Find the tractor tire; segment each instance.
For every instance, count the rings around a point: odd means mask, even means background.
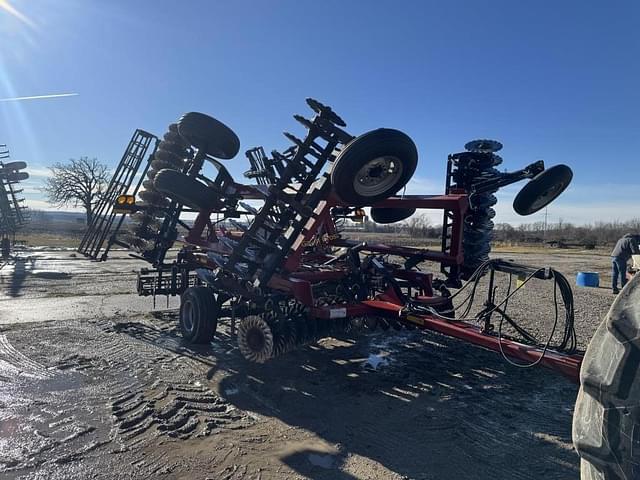
[[[195,178],[174,170],[165,169],[158,172],[154,181],[155,188],[177,202],[198,211],[211,211],[220,206],[218,196],[215,190],[199,181]]]
[[[400,131],[391,129],[378,129],[366,133],[356,138],[347,144],[334,162],[331,172],[331,180],[336,194],[347,205],[356,207],[372,205],[397,193],[408,183],[416,169],[418,157],[416,146],[409,136]]]
[[[373,221],[379,224],[389,224],[399,222],[408,218],[416,212],[416,208],[391,208],[371,207],[371,217]]]
[[[190,112],[183,115],[178,123],[178,131],[183,140],[187,143],[197,148],[206,152],[210,156],[220,159],[230,159],[236,156],[240,148],[240,142],[236,134],[227,126],[214,118],[202,113],[196,112]]]
[[[205,344],[211,342],[216,330],[220,306],[214,293],[209,287],[197,286],[188,288],[182,295],[180,308],[179,325],[183,338],[191,343],[198,344]]]
[[[586,351],[580,373],[581,385],[576,402],[573,420],[573,442],[581,458],[581,480],[640,479],[640,335],[640,275],[636,275],[625,287],[615,300],[604,320],[598,328]]]

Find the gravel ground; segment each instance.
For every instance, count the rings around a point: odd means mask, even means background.
[[[604,287],[611,283],[610,256],[586,253],[554,253],[550,255],[513,253],[506,253],[494,253],[493,257],[537,267],[551,267],[566,277],[573,290],[575,313],[575,326],[578,348],[584,350],[600,321],[608,310],[614,298],[610,288]],[[552,281],[533,279],[528,282],[513,296],[508,305],[508,313],[520,324],[524,326],[538,338],[542,343],[546,342],[555,322],[554,285]],[[599,273],[601,286],[597,288],[576,287],[575,279],[578,271],[594,271]],[[507,294],[509,286],[508,274],[496,274],[496,304],[503,300]],[[480,310],[483,302],[487,298],[488,278],[484,277],[480,282],[477,297],[477,308],[472,310],[472,314]],[[560,294],[558,291],[557,297],[560,304],[559,326],[553,339],[557,343],[564,320]],[[512,282],[512,290],[517,287],[515,278]],[[510,329],[505,324],[505,332],[515,333]]]
[[[154,311],[152,301],[134,296],[136,262],[117,251],[108,263],[92,263],[65,251],[23,252],[23,260],[0,270],[0,477],[10,479],[131,478],[238,479],[462,479],[567,479],[579,477],[578,460],[570,441],[571,418],[577,387],[561,376],[542,368],[520,369],[506,364],[498,354],[432,333],[416,331],[382,332],[326,339],[260,366],[243,361],[224,321],[212,345],[196,348],[185,344],[177,333],[175,299],[167,307],[162,298]],[[531,281],[512,301],[508,311],[543,340],[554,321],[550,285]],[[608,282],[609,258],[591,253],[501,254],[502,258],[538,266],[550,265],[566,275],[572,284],[578,270],[599,271],[603,282]],[[579,347],[584,347],[614,298],[607,289],[574,289]],[[500,282],[498,296],[507,284]]]

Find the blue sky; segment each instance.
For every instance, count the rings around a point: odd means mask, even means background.
[[[242,150],[257,145],[280,149],[289,146],[281,133],[284,129],[302,133],[292,113],[308,113],[303,98],[311,96],[333,106],[347,122],[352,135],[382,126],[402,129],[415,140],[421,157],[411,193],[441,193],[447,153],[460,151],[467,140],[493,137],[504,143],[505,168],[515,169],[541,158],[549,164],[566,163],[574,169],[573,187],[548,209],[551,221],[561,219],[578,223],[640,217],[636,211],[640,174],[640,158],[637,153],[640,134],[640,2],[634,1],[340,1],[260,1],[0,0],[0,98],[58,93],[79,93],[73,97],[0,103],[0,143],[8,143],[14,159],[29,161],[33,178],[27,186],[28,201],[35,209],[46,206],[37,189],[49,164],[87,154],[115,167],[135,127],[159,134],[185,111],[196,110],[211,114],[231,126],[241,138]],[[516,187],[502,193],[497,221],[536,221],[540,215],[523,219],[513,213],[510,202]],[[242,155],[227,164],[238,180],[248,164]]]

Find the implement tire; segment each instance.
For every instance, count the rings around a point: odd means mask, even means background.
[[[181,137],[188,143],[214,157],[221,159],[230,159],[236,156],[240,147],[240,142],[236,134],[226,125],[214,118],[199,112],[190,112],[183,115],[178,123],[178,131]]]
[[[220,307],[214,293],[210,288],[201,286],[188,288],[183,294],[181,298],[179,324],[182,335],[188,342],[196,344],[205,344],[210,342],[215,334]]]
[[[379,224],[389,224],[399,222],[408,218],[416,212],[416,208],[394,208],[372,207],[371,210],[371,217],[373,221]]]
[[[560,195],[569,185],[573,177],[573,172],[567,165],[560,164],[549,168],[538,174],[525,185],[515,197],[513,203],[513,208],[519,215],[526,216],[537,212],[548,205]]]
[[[606,317],[595,333],[587,349],[581,369],[581,385],[578,395],[573,420],[573,442],[581,458],[581,480],[640,479],[640,275],[636,275],[625,287],[615,300]]]
[[[333,165],[331,172],[331,181],[338,196],[346,205],[359,207],[372,205],[395,194],[407,184],[413,175],[417,166],[418,156],[415,144],[406,134],[397,130],[380,128],[366,133],[356,138],[347,144],[338,156]]]
[[[168,169],[163,169],[158,172],[154,180],[154,185],[156,189],[177,202],[188,207],[198,211],[210,211],[214,210],[220,206],[219,198],[216,190],[199,181],[195,178],[174,170]]]

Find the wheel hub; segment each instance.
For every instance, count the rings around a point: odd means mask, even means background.
[[[540,194],[539,198],[532,202],[531,208],[534,210],[538,210],[549,202],[548,198],[553,198],[557,193],[558,191],[562,189],[562,185],[557,184],[551,186],[546,190]]]
[[[359,195],[372,196],[382,193],[398,182],[403,172],[402,164],[396,156],[382,156],[374,159],[368,162],[360,168],[356,174],[354,181],[354,189]]]
[[[247,332],[247,343],[250,349],[255,352],[259,352],[263,350],[265,342],[265,338],[263,332],[255,328]]]

